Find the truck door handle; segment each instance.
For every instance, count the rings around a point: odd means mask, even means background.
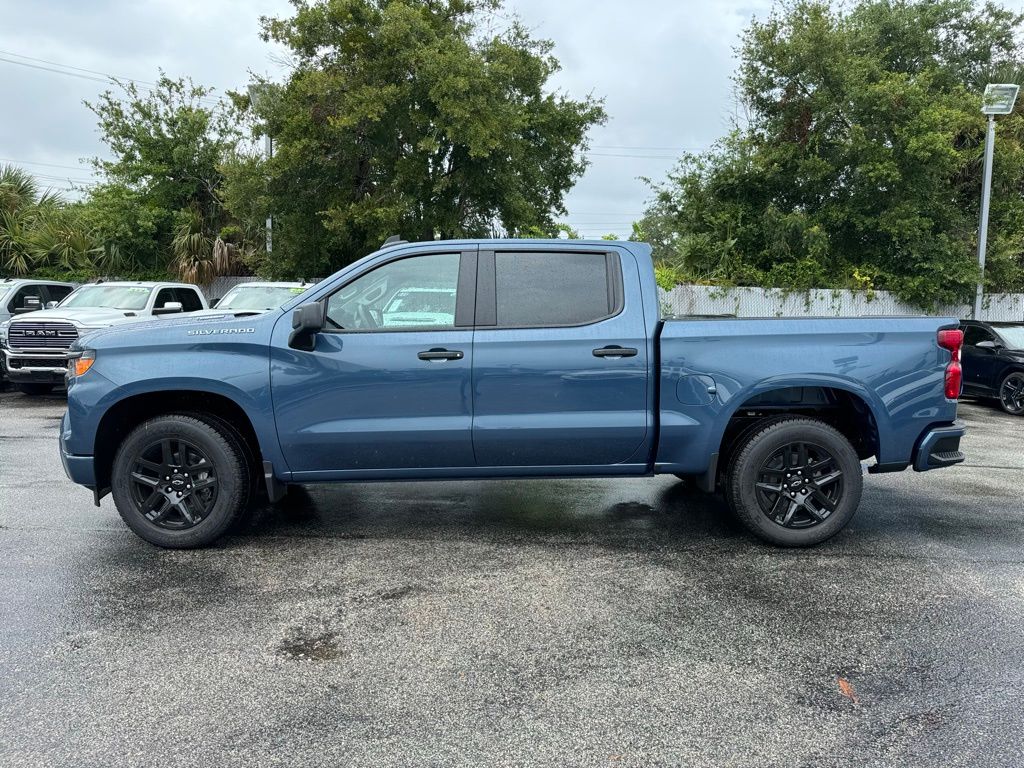
[[[435,348],[425,351],[419,352],[417,356],[420,360],[433,361],[458,360],[464,358],[464,352],[456,350],[449,350],[441,348]]]
[[[632,357],[638,354],[637,348],[626,348],[614,345],[610,345],[605,347],[594,349],[592,353],[595,357],[608,358]]]

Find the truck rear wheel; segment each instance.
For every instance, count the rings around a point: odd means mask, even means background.
[[[215,421],[182,414],[172,414],[152,419],[136,427],[119,447],[113,463],[111,475],[112,495],[120,516],[134,532],[149,543],[165,548],[195,548],[209,545],[226,533],[244,511],[251,477],[243,450],[234,434]]]
[[[859,506],[863,480],[858,455],[848,440],[831,426],[813,419],[793,417],[773,421],[750,431],[736,451],[726,471],[727,500],[740,521],[755,535],[764,540],[781,546],[798,547],[817,544],[835,535],[847,525]]]

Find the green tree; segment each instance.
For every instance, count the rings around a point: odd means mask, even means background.
[[[651,237],[656,257],[681,279],[790,287],[871,287],[891,290],[922,306],[969,297],[976,272],[974,265],[984,123],[980,110],[982,85],[991,77],[1017,77],[1023,57],[1014,39],[1023,18],[992,3],[978,4],[968,0],[863,0],[841,8],[816,0],[783,3],[768,19],[753,22],[742,38],[736,93],[749,117],[706,153],[684,156],[665,182],[656,186],[654,199],[634,235]],[[989,278],[992,289],[1020,289],[1024,283],[1024,149],[1024,122],[1019,111],[999,121]]]
[[[213,250],[222,230],[234,223],[220,198],[224,178],[221,168],[241,138],[232,104],[212,98],[211,90],[186,79],[175,80],[162,75],[153,91],[141,91],[132,83],[120,83],[121,95],[106,91],[97,102],[87,104],[98,117],[101,134],[112,155],[112,160],[95,159],[94,164],[105,180],[89,193],[84,218],[98,231],[108,253],[118,253],[129,270],[138,273],[174,273],[184,279],[208,279],[219,272]]]
[[[268,212],[274,215],[274,270],[323,275],[374,249],[391,233],[421,239],[488,235],[498,230],[515,234],[532,227],[551,229],[556,215],[565,213],[563,197],[587,166],[583,154],[588,129],[606,118],[600,101],[588,97],[578,101],[549,90],[549,80],[559,67],[550,42],[533,39],[520,23],[499,18],[500,0],[293,0],[293,17],[263,20],[264,37],[288,47],[295,67],[287,82],[253,108],[257,133],[268,132],[275,139],[275,157],[265,164],[253,150],[227,164],[226,200],[249,232],[259,227]],[[498,21],[505,27],[499,32],[489,30]]]
[[[67,203],[58,196],[47,191],[41,192],[32,176],[20,168],[6,165],[0,167],[0,274],[22,276],[31,273],[43,275],[91,275],[97,267],[103,264],[103,249],[92,228],[82,219],[82,206]]]

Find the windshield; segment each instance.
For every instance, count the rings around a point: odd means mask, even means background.
[[[1005,342],[1009,349],[1024,350],[1024,325],[1018,326],[1008,326],[998,327],[995,329],[999,335]]]
[[[61,308],[99,308],[125,310],[139,310],[144,309],[152,289],[148,287],[137,286],[90,285],[81,287],[72,293],[57,306]]]
[[[248,286],[243,284],[232,289],[217,303],[217,309],[246,310],[268,310],[277,308],[295,296],[305,291],[306,287],[292,286]]]

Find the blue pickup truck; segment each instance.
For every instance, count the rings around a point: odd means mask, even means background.
[[[109,492],[124,521],[137,535],[158,546],[181,548],[208,545],[230,529],[258,493],[277,501],[293,483],[532,477],[601,477],[674,475],[704,492],[719,491],[752,534],[780,546],[805,546],[825,540],[845,527],[859,504],[864,473],[942,468],[963,461],[956,415],[962,335],[955,318],[760,319],[662,318],[649,247],[638,242],[483,240],[477,241],[393,242],[305,291],[279,309],[256,316],[210,315],[96,331],[74,342],[68,380],[68,410],[61,425],[60,450],[69,478],[93,490],[96,503]]]

